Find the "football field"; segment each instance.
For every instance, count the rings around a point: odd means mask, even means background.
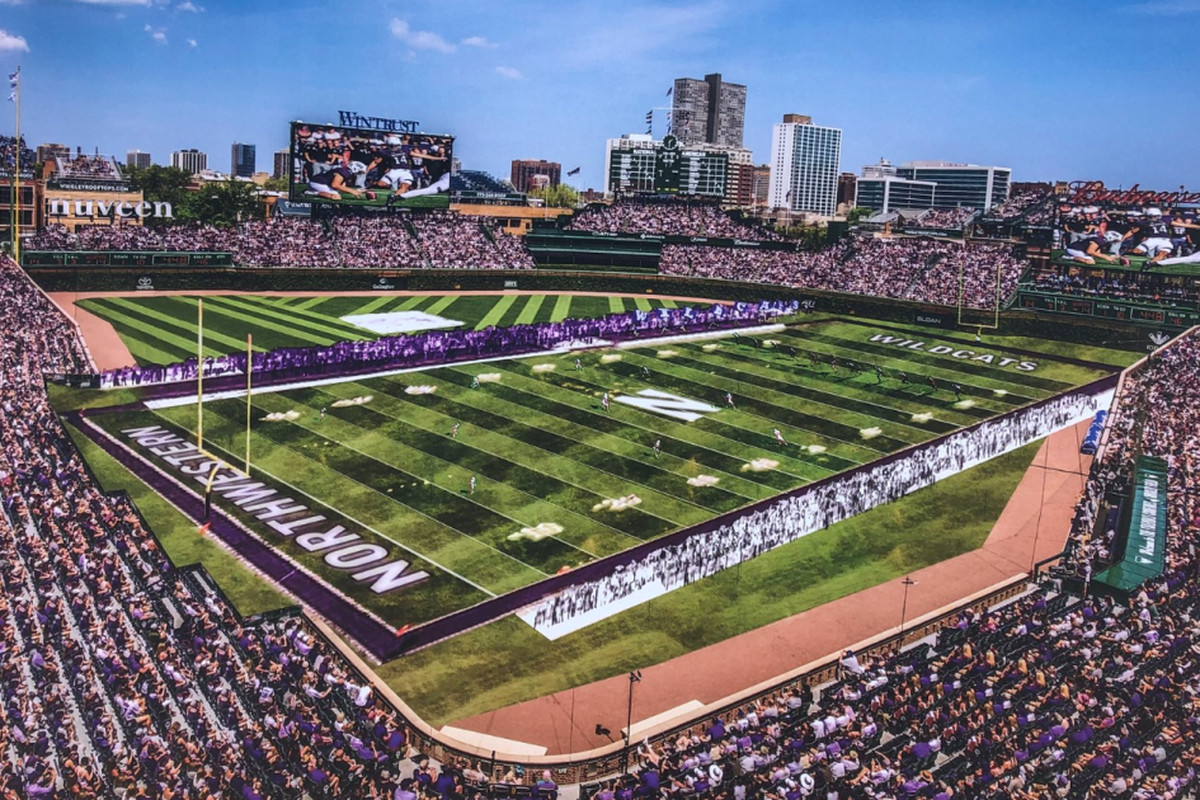
[[[593,350],[441,367],[365,380],[351,380],[254,395],[249,413],[253,479],[303,503],[312,512],[410,561],[410,572],[425,578],[384,592],[299,543],[303,537],[274,536],[270,541],[282,551],[392,626],[417,624],[532,582],[1088,382],[1111,369],[1027,349],[1037,342],[975,342],[970,334],[815,317],[763,335]],[[340,330],[345,316],[390,309],[421,310],[478,327],[588,312],[599,314],[663,301],[641,298],[575,297],[509,295],[485,297],[289,298],[207,298],[205,340],[220,349],[214,331],[236,342],[238,326],[255,325],[280,337],[268,346],[293,345],[370,332]],[[135,353],[172,352],[190,335],[166,302],[195,305],[183,297],[85,300],[113,320]],[[147,455],[136,439],[151,427],[194,440],[197,414],[195,404],[99,414],[92,419],[129,447]],[[246,404],[238,398],[204,403],[205,447],[238,465],[246,447]],[[218,490],[215,502],[271,537],[270,529]],[[209,331],[210,307],[229,312]],[[137,326],[135,320],[156,321],[157,333]],[[161,335],[177,326],[178,345]]]

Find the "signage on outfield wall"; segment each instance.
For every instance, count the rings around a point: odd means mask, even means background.
[[[47,217],[102,218],[173,218],[173,208],[171,203],[142,201],[138,202],[105,200],[99,199],[49,199],[47,203]]]
[[[353,111],[339,110],[339,124],[344,127],[404,133],[417,133],[420,125],[417,121],[364,116]]]
[[[1126,190],[1122,189],[1113,190],[1107,189],[1102,181],[1078,181],[1070,184],[1071,194],[1066,202],[1073,205],[1095,205],[1104,204],[1118,206],[1130,206],[1200,204],[1200,192],[1192,191],[1159,191],[1141,190],[1138,183]]]

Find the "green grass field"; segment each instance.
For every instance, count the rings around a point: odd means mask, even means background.
[[[432,580],[390,595],[376,596],[286,540],[278,546],[393,625],[414,624],[592,560],[1076,386],[1132,362],[1136,354],[1020,337],[984,337],[970,333],[811,315],[777,334],[577,354],[529,357],[254,395],[251,436],[255,478],[306,497],[311,508],[387,543],[406,546]],[[1034,455],[1033,445],[552,643],[512,617],[382,667],[380,672],[435,725],[673,657],[979,546]],[[212,354],[237,350],[249,330],[263,349],[375,336],[340,319],[348,314],[411,310],[438,314],[477,328],[672,305],[656,298],[525,295],[319,298],[205,297],[205,341]],[[244,612],[283,602],[251,581],[234,557],[191,532],[185,519],[91,445],[83,450],[106,486],[126,486],[178,561],[202,559]],[[88,308],[112,321],[140,362],[172,362],[194,354],[195,297],[134,297],[87,300]],[[245,399],[205,403],[205,445],[235,463],[245,448]],[[719,410],[688,423],[614,401],[650,388],[709,404]],[[153,423],[192,437],[197,411],[189,406],[94,416],[109,431]],[[883,335],[1037,363],[1029,372],[897,346]],[[557,534],[536,541],[518,534],[543,522],[562,526]],[[633,494],[642,502],[624,511],[604,510],[603,501]],[[265,415],[295,412],[291,422],[266,422]],[[851,360],[868,366],[857,376],[844,366]],[[701,475],[717,479],[711,486],[688,484]],[[343,408],[333,403],[369,396],[370,400]],[[606,413],[599,400],[606,391],[615,399]],[[1064,362],[1071,358],[1095,361],[1095,368]],[[756,459],[770,459],[760,472],[747,467]],[[774,441],[776,427],[790,444]]]
[[[378,338],[378,334],[340,319],[344,316],[418,310],[462,322],[466,328],[558,321],[569,318],[590,318],[637,309],[650,310],[661,307],[676,308],[675,301],[649,297],[526,294],[492,295],[424,295],[402,296],[383,294],[375,296],[316,297],[240,295],[220,295],[204,297],[204,353],[213,356],[245,351],[246,335],[251,334],[256,352],[280,348]],[[110,322],[118,332],[139,364],[168,364],[197,355],[197,297],[181,296],[88,298],[78,305]]]
[[[825,319],[754,338],[582,353],[580,370],[573,354],[503,360],[256,395],[253,399],[251,441],[255,478],[302,495],[329,518],[344,518],[382,546],[398,545],[419,556],[412,563],[433,579],[400,592],[379,596],[285,538],[278,546],[396,626],[423,621],[858,465],[1097,378],[1103,372],[1041,356],[1035,371],[1023,372],[870,341],[893,330]],[[212,298],[206,305],[230,312],[220,325],[258,324],[294,344],[311,324],[315,341],[329,341],[333,317],[371,299],[305,300],[306,305]],[[457,307],[476,327],[563,312],[559,299],[511,296],[391,299],[445,315]],[[207,447],[236,464],[245,448],[244,399],[206,402],[204,426]],[[111,432],[155,423],[194,439],[196,408],[186,405],[152,412],[127,411],[95,418]],[[620,402],[650,389],[709,404],[713,411],[689,423]],[[167,298],[144,298],[121,305],[121,319],[160,319]],[[812,363],[807,354],[880,366],[885,377]],[[573,298],[595,313],[619,309],[623,298]],[[641,503],[615,512],[605,504],[632,494]],[[342,408],[335,404],[369,396],[370,401]],[[605,392],[615,398],[608,412],[600,404]],[[527,534],[549,527],[556,532],[545,538]],[[293,415],[292,421],[266,421],[272,415]],[[788,440],[785,447],[773,438],[775,428]],[[962,399],[949,388],[958,382]]]

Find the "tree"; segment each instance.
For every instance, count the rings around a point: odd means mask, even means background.
[[[198,191],[187,193],[180,208],[176,210],[176,218],[181,221],[192,221],[221,226],[231,226],[247,220],[263,218],[263,207],[258,196],[258,187],[251,182],[230,179],[222,181],[203,181]]]
[[[577,189],[567,184],[560,184],[553,186],[549,186],[543,189],[534,189],[527,194],[531,197],[543,200],[547,207],[566,208],[577,208],[580,203],[580,195]]]
[[[874,210],[866,207],[854,207],[847,212],[846,217],[846,222],[852,225],[864,218],[869,217],[875,213]]]
[[[128,168],[125,173],[131,187],[134,191],[141,190],[146,201],[153,202],[166,202],[171,204],[178,220],[182,208],[187,204],[189,196],[188,188],[192,180],[192,174],[179,168],[155,165],[145,168]],[[172,219],[148,217],[144,222],[148,225],[171,224]]]
[[[263,185],[263,190],[285,193],[289,192],[290,185],[287,177],[281,177],[279,178],[270,178],[265,181]]]

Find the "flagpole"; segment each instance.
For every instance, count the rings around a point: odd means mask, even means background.
[[[203,301],[201,296],[198,300],[197,333],[197,426],[197,449],[203,452],[203,425],[202,408],[203,386]]]
[[[20,179],[21,159],[20,108],[20,66],[18,66],[16,72],[10,76],[10,83],[13,89],[15,106],[15,138],[16,166],[14,178],[15,187],[13,202],[16,210],[13,215],[12,226],[12,250],[14,261],[20,266],[20,218],[21,206],[20,195],[21,183]]]
[[[252,335],[248,333],[246,347],[246,431],[245,454],[245,476],[250,477],[251,445],[251,399],[252,377]]]

